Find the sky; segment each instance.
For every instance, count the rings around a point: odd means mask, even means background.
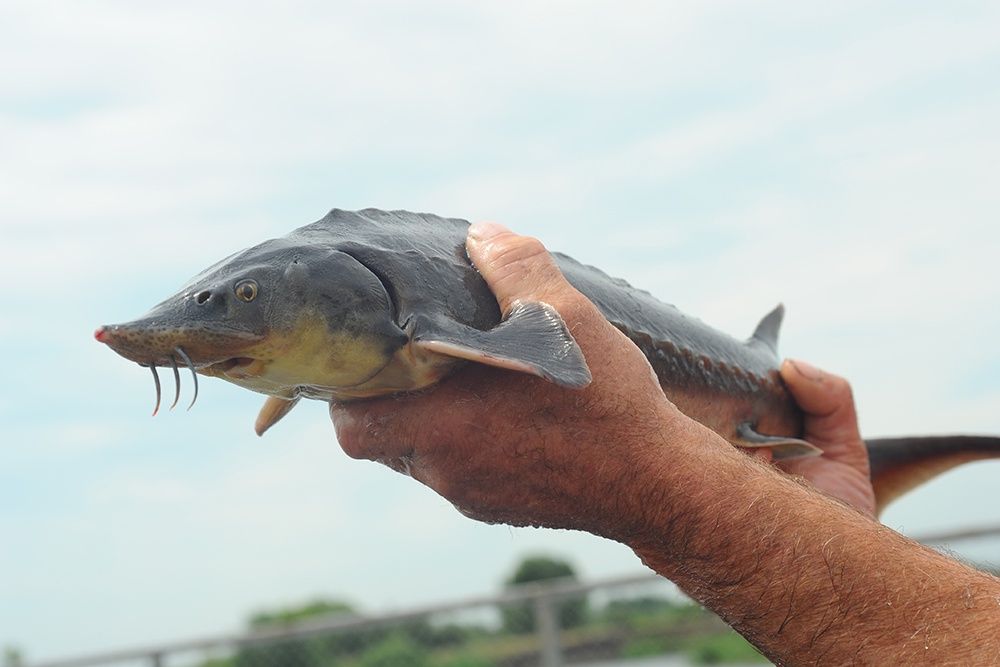
[[[779,300],[788,308],[780,349],[850,378],[866,436],[960,432],[1000,434],[1000,186],[1000,40],[1000,5],[992,2],[458,2],[159,2],[6,0],[0,7],[0,271],[0,350],[0,640],[40,659],[238,629],[251,612],[329,595],[374,612],[495,590],[521,556],[538,551],[566,556],[586,578],[640,572],[643,566],[626,547],[582,533],[477,525],[420,485],[375,464],[351,460],[339,449],[322,403],[304,404],[260,440],[251,427],[263,397],[205,378],[197,406],[150,417],[154,394],[148,373],[93,342],[95,326],[135,318],[224,255],[321,218],[329,208],[404,208],[475,220],[494,219],[622,278],[740,338]],[[893,505],[882,519],[909,535],[1000,520],[1000,461],[955,470]],[[961,557],[1000,563],[1000,540],[954,545]]]

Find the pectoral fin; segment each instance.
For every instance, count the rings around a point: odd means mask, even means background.
[[[749,448],[758,448],[763,447],[771,449],[775,461],[785,461],[798,458],[802,458],[821,455],[822,450],[806,441],[801,439],[782,436],[771,436],[758,433],[749,422],[742,422],[736,428],[737,437],[734,442],[737,446]]]
[[[298,397],[291,399],[286,399],[273,396],[269,396],[266,400],[259,413],[255,422],[254,428],[257,435],[261,436],[272,426],[285,416],[297,404],[300,399]]]
[[[481,331],[444,318],[421,318],[413,321],[411,335],[412,344],[425,351],[539,376],[561,386],[572,388],[583,388],[591,382],[591,374],[581,351],[558,312],[547,304],[539,302],[518,302],[499,325],[488,331]]]

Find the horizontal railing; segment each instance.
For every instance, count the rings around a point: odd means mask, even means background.
[[[345,615],[296,622],[277,628],[262,629],[249,632],[216,634],[165,643],[147,645],[74,657],[29,663],[29,667],[89,667],[141,661],[159,667],[164,658],[172,654],[243,648],[282,640],[299,639],[330,633],[371,628],[443,614],[522,603],[533,603],[538,618],[544,665],[558,665],[558,626],[553,611],[555,602],[597,590],[655,583],[664,583],[664,579],[652,573],[643,573],[583,582],[572,580],[555,580],[518,586],[500,593],[462,598],[446,602],[373,615]],[[915,539],[927,545],[937,545],[1000,536],[1000,524],[925,535]]]

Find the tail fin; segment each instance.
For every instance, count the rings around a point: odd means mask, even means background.
[[[888,438],[867,440],[871,469],[871,476],[876,498],[877,512],[880,513],[891,502],[917,486],[954,467],[970,461],[1000,457],[1000,437],[953,435],[949,436],[935,436]]]

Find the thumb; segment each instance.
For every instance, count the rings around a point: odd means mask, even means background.
[[[856,413],[850,385],[844,378],[818,369],[807,363],[796,360],[786,360],[780,368],[781,376],[796,402],[806,414],[806,424],[807,438],[819,445],[838,444],[859,438]]]
[[[553,259],[541,242],[534,238],[518,235],[501,225],[490,222],[472,224],[467,241],[467,251],[470,259],[479,271],[496,297],[502,312],[508,313],[516,300],[532,300],[548,302],[557,306],[580,296],[567,282]]]

